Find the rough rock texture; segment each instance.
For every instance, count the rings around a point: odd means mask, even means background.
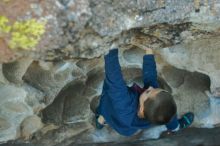
[[[4,76],[2,70],[2,63],[0,66],[0,83],[6,83],[7,81]]]
[[[86,143],[109,142],[109,146],[115,144],[110,142],[128,142],[159,137],[161,132],[165,130],[164,126],[141,131],[132,137],[128,138],[121,136],[109,127],[105,127],[101,132],[94,129],[94,109],[97,105],[101,92],[104,76],[104,65],[103,56],[108,50],[112,43],[117,43],[119,47],[119,57],[124,77],[129,87],[135,82],[143,86],[141,71],[144,51],[130,44],[131,39],[139,44],[143,44],[154,49],[157,63],[159,85],[173,94],[178,106],[178,116],[190,110],[195,113],[194,127],[215,127],[220,125],[220,117],[219,113],[220,105],[220,67],[219,63],[220,51],[220,31],[220,1],[212,0],[187,0],[183,1],[175,0],[125,0],[121,1],[111,0],[28,0],[10,1],[0,1],[0,15],[7,16],[11,23],[35,18],[41,21],[47,20],[46,31],[35,51],[17,49],[12,51],[7,44],[7,38],[0,38],[0,93],[0,142],[19,138],[24,139],[32,137],[32,141],[44,145],[70,145],[74,141],[78,143]],[[32,117],[40,117],[45,124],[41,130],[40,118],[37,124],[32,125]],[[207,144],[207,141],[201,141],[195,138],[199,144]],[[177,142],[172,145],[176,145],[182,140],[174,136]],[[26,124],[26,119],[28,124],[20,125],[22,121]],[[194,135],[198,130],[192,129]],[[31,130],[29,126],[34,126]]]
[[[21,129],[21,137],[25,140],[27,140],[31,138],[32,134],[38,130],[43,127],[43,125],[40,118],[38,116],[34,115],[33,116],[29,116],[24,119],[21,124],[20,131]]]
[[[33,114],[31,109],[27,104],[25,101],[27,94],[24,89],[20,88],[10,85],[4,85],[6,86],[1,85],[0,90],[0,97],[1,101],[0,106],[0,132],[0,141],[5,141],[16,138],[18,135],[19,137],[19,131],[16,130],[19,129],[20,125],[20,124],[25,117],[30,115]]]
[[[120,145],[125,146],[153,146],[157,145],[170,146],[197,146],[201,145],[204,146],[217,145],[220,143],[219,138],[219,128],[212,129],[190,128],[192,129],[187,129],[183,131],[170,135],[163,134],[163,135],[160,139],[156,140],[141,140],[137,141],[119,142],[113,142],[87,143],[77,143],[73,141],[78,138],[76,137],[72,137],[61,144],[57,144],[60,146],[116,146]],[[14,142],[9,142],[6,144],[0,144],[0,146],[46,146],[49,144],[48,143],[44,145],[41,143],[25,143],[17,141],[16,143]]]
[[[78,57],[83,58],[92,58],[102,55],[105,50],[103,47],[108,47],[108,43],[120,38],[120,41],[130,36],[126,34],[136,34],[136,32],[129,32],[133,28],[138,28],[138,30],[143,30],[145,37],[150,37],[150,44],[154,44],[158,47],[165,46],[169,46],[180,42],[184,40],[193,39],[196,37],[200,37],[200,33],[207,35],[210,33],[218,33],[219,21],[219,1],[211,0],[209,2],[201,1],[199,7],[194,4],[194,1],[183,1],[171,0],[167,1],[159,0],[158,1],[140,0],[136,1],[128,0],[118,2],[114,0],[83,0],[79,1],[69,0],[48,0],[42,1],[36,0],[28,1],[22,0],[18,2],[12,1],[6,2],[2,1],[0,4],[0,14],[9,17],[12,22],[19,20],[23,20],[31,18],[35,18],[43,20],[47,20],[47,25],[46,32],[36,51],[16,51],[17,57],[27,55],[32,57],[32,58],[44,60],[59,60]],[[3,56],[8,56],[6,53],[11,51],[6,47],[2,47],[3,51]],[[180,38],[185,34],[189,34],[193,36],[191,37]],[[189,30],[190,32],[180,35],[180,33]],[[4,61],[8,61],[7,57]],[[11,11],[13,8],[13,14]],[[195,10],[200,10],[199,12]],[[7,54],[12,55],[12,53]]]
[[[70,62],[45,63],[39,62],[33,62],[29,67],[24,75],[23,80],[34,87],[46,94],[45,101],[48,104],[52,102],[54,98],[50,98],[53,97],[60,91],[60,90],[63,86],[72,80],[73,80],[78,77],[73,77],[72,75],[72,71],[75,70],[77,70],[77,67],[75,67],[74,63]]]
[[[17,83],[21,83],[23,82],[22,78],[30,64],[32,63],[32,59],[24,58],[21,59],[15,62],[11,63],[3,64],[2,68],[4,76],[5,76],[7,80],[16,84]]]

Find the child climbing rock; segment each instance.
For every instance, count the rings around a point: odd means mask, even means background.
[[[110,50],[108,54],[104,56],[105,64],[105,76],[102,93],[100,99],[100,103],[96,110],[96,125],[98,129],[102,129],[105,124],[107,124],[121,134],[121,135],[130,136],[136,133],[139,129],[143,129],[148,128],[153,125],[161,125],[165,124],[169,131],[177,131],[177,130],[189,127],[192,124],[194,117],[193,113],[187,113],[178,120],[176,113],[177,109],[176,104],[171,94],[167,91],[159,88],[157,80],[157,74],[156,65],[154,57],[153,50],[142,45],[137,44],[133,43],[133,44],[145,50],[146,53],[143,58],[143,77],[144,87],[142,88],[134,83],[132,87],[128,87],[125,82],[122,75],[120,66],[118,58],[118,49],[114,48]]]

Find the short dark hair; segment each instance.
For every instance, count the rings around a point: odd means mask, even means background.
[[[155,96],[157,97],[149,98],[144,102],[144,115],[145,119],[149,121],[153,124],[157,124],[162,125],[168,123],[176,113],[177,109],[176,104],[174,100],[172,95],[168,92],[162,91]]]

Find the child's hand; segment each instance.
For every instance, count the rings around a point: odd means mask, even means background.
[[[114,42],[106,42],[105,41],[104,46],[102,50],[104,55],[107,55],[110,51],[114,49],[118,49],[118,44]]]
[[[110,50],[118,48],[118,44],[116,43],[112,43],[109,49]]]
[[[130,44],[138,47],[142,49],[149,48],[150,48],[149,42],[150,43],[151,42],[149,38],[150,37],[145,35],[141,33],[137,35],[133,35],[130,39],[130,43],[129,41]]]
[[[147,54],[154,54],[152,49],[150,48],[145,48],[146,55]]]

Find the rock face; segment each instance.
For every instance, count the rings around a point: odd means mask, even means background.
[[[33,113],[30,107],[26,104],[25,99],[27,95],[27,94],[24,89],[20,88],[10,85],[6,85],[2,86],[1,84],[0,93],[1,93],[0,97],[1,101],[0,106],[0,141],[5,141],[16,138],[19,134],[17,130],[18,129],[19,129],[20,124],[25,117],[29,115],[33,114]]]
[[[32,116],[27,117],[22,121],[21,126],[21,137],[26,140],[30,139],[31,135],[38,130],[43,127],[43,125],[40,118],[38,116],[34,115]]]
[[[0,1],[0,15],[9,18],[9,24],[34,18],[40,21],[47,21],[45,32],[35,50],[9,49],[8,38],[3,37],[0,30],[0,113],[0,143],[18,138],[23,139],[33,138],[31,142],[36,142],[45,145],[67,145],[73,143],[70,139],[74,136],[77,143],[111,142],[119,141],[126,142],[159,137],[161,132],[165,130],[164,126],[151,128],[140,132],[130,138],[126,138],[118,134],[108,126],[98,132],[94,127],[94,110],[98,103],[102,88],[103,80],[105,76],[103,56],[107,53],[113,42],[119,46],[119,57],[123,75],[128,87],[135,82],[142,86],[142,59],[145,51],[130,44],[132,39],[138,44],[143,44],[154,49],[158,72],[158,81],[161,87],[172,93],[178,106],[178,115],[191,111],[195,113],[194,127],[214,127],[220,125],[220,117],[219,113],[220,107],[220,67],[219,63],[220,51],[220,28],[220,2],[215,0],[203,0],[185,1],[171,0],[167,1],[161,0],[126,0],[122,1],[108,0],[34,0],[28,1],[24,0],[16,1]],[[48,128],[50,124],[56,124],[55,128]],[[42,130],[41,119],[45,125]]]

